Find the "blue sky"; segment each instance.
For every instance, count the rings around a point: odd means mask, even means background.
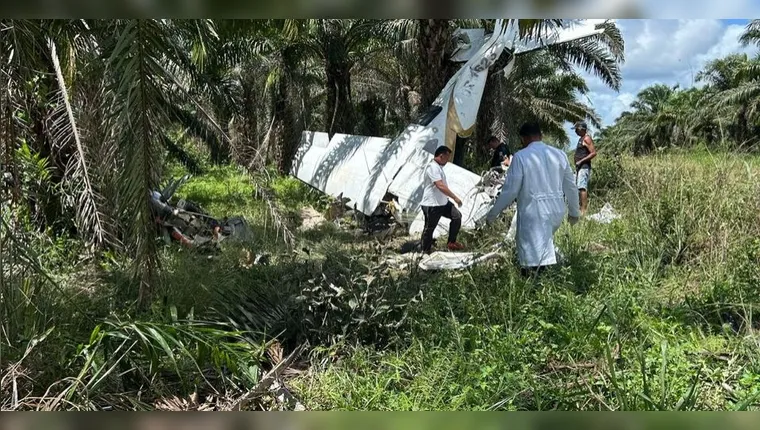
[[[723,20],[707,19],[643,19],[641,20],[617,20],[625,41],[625,62],[622,68],[623,81],[620,91],[616,92],[608,88],[597,78],[584,72],[590,91],[588,99],[602,119],[602,126],[611,125],[619,114],[626,110],[640,90],[655,83],[663,83],[669,85],[680,84],[682,88],[698,85],[693,79],[708,61],[736,52],[757,53],[758,49],[752,46],[741,48],[738,39],[749,20],[743,19],[727,19]]]

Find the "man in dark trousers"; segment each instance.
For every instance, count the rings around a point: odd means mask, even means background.
[[[575,123],[574,129],[579,138],[577,146],[575,150],[574,159],[576,170],[576,185],[579,191],[581,216],[585,216],[588,203],[588,188],[591,172],[591,161],[596,155],[593,140],[587,131],[587,123],[580,121]]]
[[[448,162],[452,152],[447,146],[440,146],[435,150],[434,159],[425,167],[423,196],[421,204],[425,222],[421,241],[422,251],[426,254],[430,254],[433,240],[433,234],[442,216],[450,220],[448,239],[448,249],[453,251],[464,249],[464,246],[457,242],[457,237],[461,226],[462,214],[449,199],[450,198],[461,208],[462,202],[448,187],[446,178],[443,168]]]
[[[505,143],[500,142],[498,138],[492,135],[485,144],[494,151],[492,157],[490,164],[490,168],[501,167],[503,168],[509,166],[512,158],[512,154],[508,147]]]

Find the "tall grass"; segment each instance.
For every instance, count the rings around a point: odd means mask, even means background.
[[[760,278],[757,239],[760,228],[760,173],[755,159],[725,155],[693,157],[679,155],[613,159],[599,157],[591,190],[591,212],[608,202],[623,216],[609,225],[586,221],[573,228],[563,227],[556,235],[569,263],[536,281],[518,278],[512,257],[462,273],[444,275],[423,286],[426,299],[412,310],[413,330],[402,347],[379,350],[364,345],[338,360],[321,361],[297,382],[306,402],[320,408],[359,409],[542,409],[635,410],[742,409],[755,407],[756,391],[743,388],[758,373],[754,316],[758,300],[756,280]]]

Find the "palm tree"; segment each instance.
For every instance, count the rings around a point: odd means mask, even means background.
[[[751,59],[745,54],[733,54],[724,58],[713,60],[697,75],[697,79],[707,83],[705,98],[703,104],[708,115],[731,125],[728,129],[737,144],[742,145],[750,141],[752,135],[751,131],[758,118],[760,103],[760,57]]]
[[[108,75],[107,85],[114,98],[109,122],[105,126],[115,131],[114,140],[118,148],[120,169],[120,212],[125,221],[128,244],[134,259],[135,274],[139,276],[140,283],[138,301],[143,307],[150,302],[157,279],[158,260],[153,228],[149,192],[157,187],[161,173],[162,161],[160,151],[162,133],[172,125],[169,106],[189,103],[185,88],[180,80],[182,76],[190,74],[188,53],[179,42],[178,36],[184,25],[195,25],[195,22],[177,22],[161,20],[115,20],[104,25],[96,32],[101,56],[107,65]],[[210,21],[199,21],[200,29],[209,35],[213,33]]]
[[[68,167],[82,161],[75,152],[71,125],[61,95],[61,89],[54,65],[52,48],[58,46],[55,58],[62,54],[67,58],[75,58],[79,49],[88,43],[85,37],[75,42],[74,35],[83,30],[81,21],[2,20],[0,24],[0,58],[4,63],[2,109],[6,119],[0,127],[0,131],[6,143],[6,165],[15,166],[13,146],[19,140],[27,141],[31,150],[51,162],[50,178],[55,188],[68,180],[82,180],[81,169],[68,169],[75,178],[65,175]],[[59,230],[70,228],[55,221],[61,219],[63,208],[60,201],[55,199],[39,199],[31,203],[30,209],[39,228],[55,227]],[[81,202],[80,208],[91,214],[98,212],[94,208],[94,197],[90,189]],[[76,69],[67,62],[60,67],[64,86]],[[89,225],[94,238],[101,237],[102,230],[96,225]],[[83,227],[85,220],[76,218]]]
[[[359,20],[324,19],[309,21],[309,36],[307,40],[307,47],[323,62],[326,80],[325,85],[326,96],[324,129],[331,135],[336,132],[345,133],[352,133],[355,125],[354,110],[352,96],[351,76],[353,66],[372,50],[383,46],[375,41],[380,22],[375,20]]]
[[[680,90],[677,85],[671,87],[663,84],[655,84],[640,91],[631,106],[631,110],[624,112],[606,132],[606,136],[610,139],[614,138],[637,154],[642,154],[658,148],[681,146],[695,142],[704,131],[693,106],[704,98],[702,91],[698,89]]]
[[[389,41],[402,50],[404,55],[415,59],[415,72],[418,77],[416,92],[419,98],[419,105],[426,107],[431,105],[445,85],[447,81],[456,71],[456,66],[448,60],[447,54],[451,53],[452,46],[451,41],[454,30],[458,27],[473,27],[478,28],[487,26],[486,20],[408,19],[386,20],[383,25],[384,32]]]
[[[564,122],[580,118],[589,118],[594,125],[598,125],[598,118],[592,108],[578,100],[578,96],[588,93],[588,88],[583,78],[573,71],[558,70],[562,61],[551,53],[544,51],[537,51],[517,58],[513,73],[506,78],[502,75],[494,81],[494,87],[491,91],[492,106],[484,106],[483,110],[493,112],[492,123],[480,125],[479,129],[492,133],[504,141],[516,142],[515,130],[525,121],[540,121],[546,135],[557,142],[567,143],[567,135],[563,127]],[[477,142],[483,142],[486,138],[481,138]]]
[[[67,220],[62,212],[70,205],[75,212],[74,223],[81,236],[96,245],[124,245],[133,258],[140,305],[148,304],[156,279],[158,261],[148,194],[157,185],[163,162],[164,134],[175,119],[173,106],[195,104],[188,94],[188,78],[193,72],[191,59],[184,43],[196,37],[201,40],[209,39],[214,32],[208,21],[122,20],[107,21],[65,20],[42,21],[28,20],[11,20],[0,23],[4,36],[0,44],[0,55],[11,66],[4,70],[2,111],[22,120],[3,122],[1,133],[6,136],[7,154],[22,140],[28,141],[36,154],[51,161],[52,181],[63,185],[50,195],[52,202],[57,202],[56,219]],[[36,91],[28,91],[29,84],[37,82]]]

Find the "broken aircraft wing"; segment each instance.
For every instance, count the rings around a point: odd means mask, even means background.
[[[344,198],[350,199],[348,204],[367,216],[373,213],[382,200],[398,169],[400,157],[407,154],[392,150],[391,139],[376,137],[336,134],[330,140],[327,133],[304,131],[291,171],[294,176],[309,185],[329,195],[336,197],[342,194]],[[407,152],[414,147],[406,147]]]

